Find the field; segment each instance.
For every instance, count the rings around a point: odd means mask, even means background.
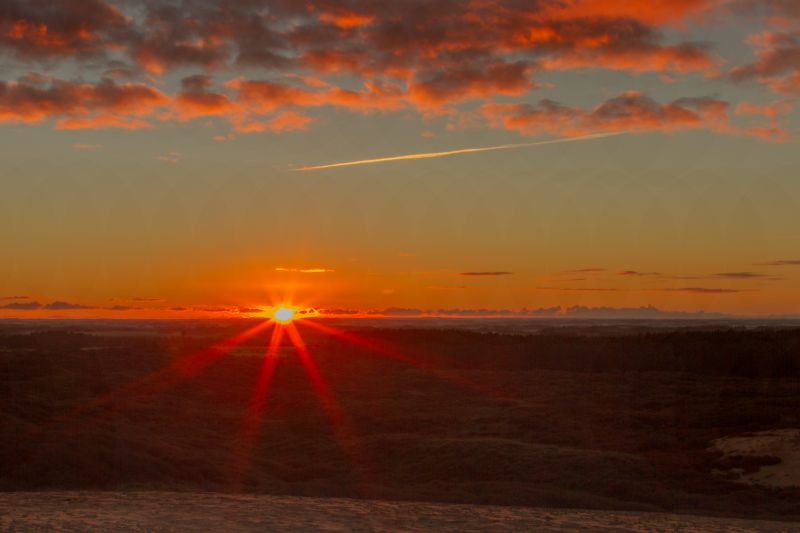
[[[348,325],[342,337],[300,324],[298,328],[320,373],[316,377],[284,337],[269,385],[258,387],[270,332],[263,330],[232,348],[218,343],[255,324],[239,320],[180,322],[5,322],[0,330],[0,491],[44,490],[191,491],[662,512],[784,520],[800,520],[800,487],[773,487],[741,482],[750,473],[782,461],[774,456],[724,456],[710,445],[716,439],[800,427],[800,329],[734,326],[651,328],[544,328],[533,334],[519,335],[462,330],[418,329]]]

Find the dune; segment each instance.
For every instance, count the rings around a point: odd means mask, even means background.
[[[739,482],[770,487],[800,487],[800,429],[779,429],[717,439],[712,442],[712,448],[722,453],[724,458],[753,466],[743,468],[735,466],[724,473],[731,475]]]
[[[310,531],[447,532],[561,531],[568,530],[633,531],[740,532],[751,531],[780,532],[798,530],[800,523],[722,518],[675,514],[450,504],[232,494],[177,492],[43,492],[0,492],[0,528],[4,531],[224,531],[262,531],[281,532]]]

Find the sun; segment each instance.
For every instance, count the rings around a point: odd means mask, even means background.
[[[290,321],[294,320],[295,310],[291,308],[287,307],[279,307],[273,314],[273,319],[278,322],[285,323],[292,322]]]

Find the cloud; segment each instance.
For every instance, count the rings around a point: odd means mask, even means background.
[[[362,313],[359,309],[345,308],[330,308],[328,309],[318,309],[318,313],[322,315],[354,315]]]
[[[670,80],[687,73],[716,78],[723,63],[708,43],[683,39],[681,29],[692,23],[705,24],[730,11],[732,2],[721,0],[621,0],[613,2],[590,0],[464,0],[377,2],[371,0],[249,1],[204,0],[131,2],[127,0],[6,0],[0,9],[0,54],[11,59],[11,71],[44,69],[60,73],[78,70],[85,76],[102,73],[98,81],[66,81],[35,74],[0,83],[0,121],[33,123],[53,119],[61,129],[109,128],[142,129],[204,117],[222,117],[237,132],[291,132],[311,128],[315,117],[307,109],[326,107],[361,113],[415,111],[426,117],[444,114],[455,116],[479,106],[477,115],[492,125],[528,134],[548,134],[569,137],[612,131],[678,131],[693,128],[781,140],[789,134],[771,118],[768,123],[737,127],[729,123],[728,103],[713,96],[682,98],[659,103],[640,93],[624,93],[588,110],[547,100],[532,105],[528,96],[557,70],[603,69],[641,73],[650,72]],[[755,62],[734,67],[727,77],[737,80],[755,79],[784,94],[797,95],[800,85],[797,57],[800,38],[795,28],[752,35],[749,42],[758,50]],[[799,15],[791,2],[739,0],[735,3],[792,21]],[[167,96],[158,89],[181,77],[180,90]],[[111,80],[135,80],[148,83],[117,83]],[[742,107],[741,115],[761,116]]]
[[[606,271],[606,268],[595,267],[584,268],[564,271],[564,273],[574,274],[579,273],[601,273]]]
[[[674,288],[670,287],[666,288],[653,287],[649,288],[639,288],[597,287],[535,287],[532,291],[571,292],[675,292],[697,294],[724,294],[746,292],[746,289],[708,288],[710,287],[682,287]]]
[[[474,276],[478,277],[483,276],[501,276],[512,275],[512,272],[504,271],[472,271],[470,272],[462,272],[457,275],[462,276]]]
[[[42,309],[49,310],[69,310],[92,309],[96,309],[96,307],[88,305],[73,303],[62,301],[53,301],[42,306]]]
[[[746,292],[745,289],[712,288],[707,287],[683,287],[679,288],[667,288],[647,289],[651,291],[662,292],[679,292],[695,294],[728,294]]]
[[[729,75],[735,81],[757,80],[770,88],[773,92],[793,96],[800,95],[800,31],[786,31],[778,32],[766,31],[761,33],[751,35],[748,39],[749,43],[756,48],[756,60],[752,63],[735,67],[730,70]]]
[[[178,152],[173,150],[160,155],[156,156],[156,159],[162,161],[169,163],[175,164],[179,162],[181,154]]]
[[[767,276],[761,273],[745,271],[743,272],[728,272],[716,273],[711,276],[718,278],[737,279],[747,279],[762,278]]]
[[[415,308],[405,308],[391,307],[381,310],[376,310],[370,311],[366,314],[376,315],[389,316],[417,316],[425,314],[423,310]]]
[[[83,0],[79,2],[64,0],[33,1],[29,0],[4,0],[0,13],[0,50],[6,50],[21,60],[44,60],[58,57],[75,56],[89,58],[101,55],[109,48],[122,44],[129,36],[127,29],[129,22],[121,11],[111,4],[102,0]]]
[[[141,307],[122,305],[114,305],[114,306],[103,308],[105,309],[115,311],[121,311],[137,310],[141,310],[145,309]]]
[[[308,125],[315,120],[306,114],[292,111],[284,111],[270,119],[265,121],[250,120],[237,124],[234,129],[238,132],[242,133],[263,132],[270,131],[275,132],[302,131],[306,130]]]
[[[777,260],[764,263],[760,263],[760,265],[767,266],[800,266],[800,259],[795,259],[791,260]]]
[[[135,297],[130,299],[132,300],[130,301],[141,302],[156,302],[163,301],[163,298],[151,297]]]
[[[537,291],[542,291],[565,292],[618,292],[625,289],[614,288],[594,287],[547,287],[543,286],[541,287],[537,287],[532,290]]]
[[[332,269],[315,267],[313,268],[292,268],[276,267],[274,271],[283,272],[310,273],[314,274],[323,273],[331,273],[336,271]]]
[[[159,91],[145,84],[133,83],[119,84],[107,78],[93,84],[46,77],[40,78],[25,77],[15,81],[0,81],[0,122],[38,122],[52,118],[62,118],[58,127],[72,129],[79,127],[90,127],[94,121],[95,127],[141,127],[145,122],[133,120],[131,116],[151,115],[158,108],[169,103],[169,98]]]
[[[77,150],[89,150],[98,149],[102,147],[102,145],[100,144],[84,143],[75,143],[71,146]]]
[[[631,270],[626,270],[618,272],[618,276],[629,277],[655,277],[662,276],[662,274],[658,272],[643,272]]]
[[[236,124],[270,124],[259,131],[288,131],[305,127],[309,119],[305,114],[281,115],[265,120],[248,120],[248,116],[287,112],[298,113],[297,107],[334,106],[360,112],[396,110],[413,107],[424,112],[442,112],[463,101],[494,99],[497,95],[520,96],[538,86],[535,77],[548,70],[585,67],[660,73],[700,72],[712,75],[717,61],[704,42],[668,42],[659,26],[680,23],[715,6],[716,0],[680,0],[665,8],[662,2],[616,2],[611,8],[583,0],[522,2],[515,0],[482,1],[456,0],[405,3],[338,0],[314,0],[304,3],[209,0],[182,2],[88,0],[77,3],[69,0],[37,1],[7,0],[0,12],[0,47],[26,67],[32,59],[61,72],[67,61],[103,67],[109,76],[138,76],[143,72],[158,80],[176,72],[184,75],[180,92],[171,99],[170,116],[181,120],[210,115],[224,116]],[[233,93],[213,89],[212,75],[237,71],[252,73],[259,68],[277,78],[268,80],[234,79],[224,86]],[[66,119],[63,127],[91,126],[88,117]],[[31,121],[54,113],[18,114],[16,120]],[[97,126],[135,127],[133,121],[114,123],[108,118]],[[335,86],[343,75],[351,77],[356,89]],[[283,82],[292,76],[303,81],[303,87]],[[103,115],[89,98],[86,108]]]
[[[42,304],[36,301],[31,301],[27,302],[14,302],[4,305],[0,305],[0,309],[21,310],[34,310],[42,308]]]
[[[31,297],[26,295],[11,295],[13,296],[8,296],[0,297],[0,301],[6,300],[24,300],[31,299]]]
[[[609,99],[589,110],[581,108],[566,106],[549,99],[540,100],[537,104],[489,103],[480,107],[478,113],[486,119],[491,126],[514,130],[526,135],[546,134],[568,136],[577,136],[603,132],[636,132],[663,131],[667,132],[701,128],[726,133],[744,134],[749,132],[735,128],[731,123],[728,111],[729,103],[714,97],[683,97],[664,103],[660,103],[643,93],[636,91],[627,91]]]

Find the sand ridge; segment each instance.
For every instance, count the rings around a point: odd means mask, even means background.
[[[133,532],[146,531],[260,531],[283,532],[308,531],[331,532],[359,531],[370,532],[461,532],[582,531],[587,530],[625,532],[679,531],[692,532],[786,532],[800,530],[800,523],[719,518],[675,514],[493,506],[277,496],[179,492],[43,492],[0,492],[0,528],[4,531],[46,531],[50,532],[95,531]]]

